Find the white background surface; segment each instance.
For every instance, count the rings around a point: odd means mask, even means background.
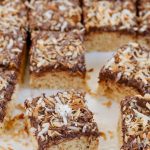
[[[112,106],[108,107],[103,104],[109,100],[103,97],[96,98],[87,94],[86,97],[87,101],[87,105],[88,105],[90,110],[94,113],[95,120],[97,123],[100,131],[106,133],[106,137],[105,141],[101,136],[100,141],[100,150],[119,150],[117,132],[117,127],[119,115],[120,113],[119,108],[119,104],[112,102]],[[108,59],[111,58],[112,54],[111,52],[106,53],[98,52],[92,52],[94,53],[90,53],[86,54],[86,56],[87,70],[93,68],[94,70],[93,72],[89,72],[90,78],[88,81],[88,83],[94,93],[95,89],[96,91],[97,85],[98,77],[100,69],[101,68],[103,64],[105,64]],[[0,150],[33,150],[33,148],[29,138],[26,136],[19,134],[19,136],[15,136],[15,137],[10,134],[6,132],[4,134],[0,136]],[[39,96],[42,92],[47,93],[47,95],[50,95],[56,93],[57,91],[50,90],[46,90],[30,89],[28,85],[28,83],[24,84],[26,85],[21,86],[18,97],[18,99],[17,99],[19,103],[23,103],[25,99],[30,98],[37,96]],[[23,125],[22,120],[19,120],[17,124],[13,126],[13,133],[18,132],[15,130],[18,130],[18,125],[20,128],[24,126]],[[26,76],[26,82],[30,79]]]

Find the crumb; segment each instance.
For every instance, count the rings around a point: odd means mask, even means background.
[[[112,105],[112,102],[109,100],[107,101],[102,103],[102,105],[108,107],[109,109]]]
[[[18,104],[14,107],[17,109],[21,111],[25,111],[23,104]]]
[[[91,78],[92,77],[88,74],[86,74],[86,80],[90,80]]]
[[[108,131],[108,133],[110,137],[110,139],[113,139],[114,137],[114,135],[112,131]]]
[[[93,72],[94,70],[94,68],[92,68],[87,71],[89,72]]]
[[[100,132],[100,136],[103,137],[103,138],[106,142],[107,139],[106,134],[104,132]]]

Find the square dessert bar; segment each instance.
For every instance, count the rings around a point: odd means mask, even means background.
[[[72,90],[65,92],[59,92],[55,95],[49,96],[45,96],[45,94],[39,97],[31,99],[33,101],[27,100],[25,102],[25,106],[27,114],[30,133],[34,144],[35,149],[42,150],[95,150],[98,148],[99,140],[99,133],[97,125],[93,119],[93,114],[87,107],[85,103],[85,94],[81,92]]]
[[[19,31],[16,33],[6,33],[0,32],[0,67],[11,69],[12,69],[16,70],[19,74],[18,75],[19,80],[21,81],[23,74],[25,61],[26,45],[26,34],[23,32]]]
[[[147,94],[143,97],[139,96],[127,97],[121,102],[121,110],[120,129],[121,132],[120,136],[121,146],[122,144],[121,150],[150,150],[150,95],[148,94]]]
[[[83,20],[85,27],[86,31],[85,40],[85,45],[87,50],[99,50],[104,51],[115,50],[117,47],[132,41],[136,41],[136,32],[137,28],[136,11],[136,4],[135,0],[83,0]]]
[[[12,32],[17,34],[18,31],[23,30],[25,33],[24,28],[27,28],[27,9],[25,4],[23,0],[3,0],[1,1],[0,2],[0,31],[5,33],[9,33]]]
[[[1,68],[0,68],[0,128],[4,127],[4,125],[6,121],[10,117],[10,113],[11,115],[13,108],[14,110],[14,101],[16,96],[17,84],[17,75],[14,71],[8,70],[10,71],[6,70],[5,70]]]
[[[148,0],[139,0],[138,3],[138,9],[139,21],[138,19],[139,23],[139,28],[138,33],[139,33],[138,37],[139,41],[140,42],[149,46],[147,47],[150,47],[150,34],[149,36],[150,32],[150,1]]]
[[[136,43],[130,43],[125,45],[118,49],[118,50],[110,60],[103,67],[100,72],[99,77],[99,90],[98,88],[99,93],[108,97],[116,100],[120,100],[126,96],[131,95],[131,96],[137,94],[143,95],[147,93],[150,93],[150,50]]]
[[[86,71],[85,62],[85,58],[84,56],[85,50],[82,43],[82,38],[76,33],[70,32],[66,33],[64,32],[60,32],[34,31],[36,32],[32,32],[32,44],[30,52],[30,85],[33,87],[45,87],[57,89],[67,89],[74,88],[76,89],[85,87],[85,77]]]
[[[42,30],[61,31],[67,31],[71,29],[75,28],[79,29],[82,28],[81,19],[82,10],[81,9],[79,0],[38,0],[32,0],[29,4],[30,11],[29,14],[29,20],[30,28],[31,30],[35,30],[39,29]]]

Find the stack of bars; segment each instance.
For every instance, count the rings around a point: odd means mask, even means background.
[[[68,89],[72,88],[77,89],[83,89],[86,87],[85,84],[86,66],[85,68],[85,49],[83,45],[83,33],[82,29],[83,27],[81,23],[81,15],[82,11],[80,6],[80,2],[77,0],[71,0],[62,1],[64,0],[57,1],[51,0],[53,1],[45,0],[46,1],[40,0],[35,0],[37,1],[32,1],[28,4],[30,9],[29,12],[29,24],[31,31],[31,37],[32,45],[30,51],[30,86],[35,87],[45,88],[45,87],[57,89]]]
[[[31,37],[31,46],[29,52],[29,56],[30,86],[36,88],[63,89],[76,89],[64,92],[59,92],[55,95],[49,96],[44,95],[25,101],[25,107],[27,115],[28,126],[35,150],[85,150],[87,149],[94,150],[98,149],[99,135],[98,127],[93,118],[93,113],[86,107],[85,93],[77,91],[77,89],[82,89],[86,90],[86,75],[85,54],[86,50],[91,51],[97,50],[104,51],[117,50],[113,56],[102,68],[99,74],[98,89],[97,93],[120,102],[121,100],[121,118],[119,124],[121,150],[150,150],[150,0],[54,0],[0,0],[0,128],[4,127],[6,121],[10,119],[10,115],[14,107],[14,102],[18,85],[23,79],[26,57],[26,53],[27,39]]]
[[[22,81],[23,72],[24,68],[25,57],[26,45],[26,33],[25,29],[26,27],[25,25],[27,21],[27,11],[26,7],[23,2],[23,1],[16,0],[10,1],[11,0],[7,0],[3,1],[0,1],[0,127],[4,126],[6,119],[7,121],[13,109],[16,92],[18,84]]]

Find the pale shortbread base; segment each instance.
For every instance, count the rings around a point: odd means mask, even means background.
[[[142,36],[138,36],[137,39],[138,43],[139,43],[144,46],[148,49],[150,48],[150,35],[140,35]]]
[[[19,88],[19,85],[16,85],[14,92],[11,99],[7,104],[6,109],[6,116],[4,118],[3,122],[0,123],[0,134],[2,132],[5,127],[5,125],[10,119],[12,115],[13,110],[14,112],[17,95],[17,92]]]
[[[84,45],[88,52],[89,51],[96,51],[94,50],[101,51],[111,51],[116,50],[123,45],[128,43],[131,42],[135,42],[136,40],[135,36],[131,35],[132,34],[127,34],[116,32],[92,32],[88,34],[85,37]]]
[[[105,82],[106,81],[102,81],[99,83],[98,92],[97,90],[98,94],[99,95],[106,96],[106,97],[116,101],[119,102],[123,99],[124,99],[125,96],[129,96],[130,94],[130,96],[139,94],[138,91],[137,92],[134,88],[126,86],[123,84],[119,84],[115,82],[111,81]]]
[[[31,74],[30,77],[30,83],[31,87],[36,88],[42,88],[59,89],[85,89],[86,85],[85,78],[80,76],[81,75],[73,75],[68,73],[64,71],[60,71],[62,72],[51,72],[50,74],[50,72],[42,74],[42,76],[39,76]]]

